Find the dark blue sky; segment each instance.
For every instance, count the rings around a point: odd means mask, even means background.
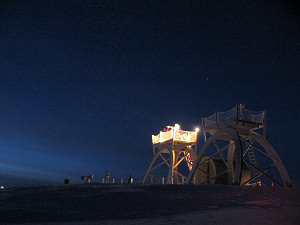
[[[300,37],[299,16],[296,3],[260,1],[209,1],[150,1],[142,3],[115,1],[48,1],[1,1],[0,6],[0,184],[11,185],[61,182],[66,176],[73,182],[79,182],[80,175],[94,173],[99,180],[106,168],[110,170],[112,177],[127,177],[130,173],[141,178],[152,156],[151,134],[159,132],[165,125],[179,123],[186,130],[192,129],[199,123],[201,117],[213,114],[216,109],[225,111],[240,102],[253,110],[268,109],[268,126],[267,137],[282,159],[295,186],[300,186],[299,141],[300,105]]]

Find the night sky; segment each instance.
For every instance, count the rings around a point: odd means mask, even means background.
[[[297,2],[279,1],[210,1],[150,1],[137,3],[133,1],[20,1],[1,1],[0,6],[0,185],[59,184],[67,176],[73,183],[80,182],[80,176],[94,173],[97,182],[104,175],[105,169],[109,169],[111,177],[142,177],[152,156],[151,135],[160,131],[164,126],[178,123],[186,130],[192,130],[201,122],[201,117],[213,114],[215,110],[225,111],[242,102],[251,110],[268,110],[267,138],[280,156],[295,186],[300,187],[300,132],[300,17]]]

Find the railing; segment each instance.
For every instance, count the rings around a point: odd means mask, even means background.
[[[248,122],[258,124],[265,124],[265,118],[266,114],[265,111],[262,111],[256,112],[248,110],[243,107],[239,105],[228,111],[224,112],[220,112],[216,111],[216,113],[211,116],[204,118],[202,118],[203,127],[206,128],[212,128],[220,125],[236,123],[240,121]]]
[[[169,140],[174,139],[174,141],[186,142],[189,143],[196,142],[197,138],[197,132],[185,131],[181,130],[177,130],[171,129],[170,131],[164,132],[161,131],[160,134],[156,135],[152,135],[152,143],[155,144],[162,143]]]
[[[174,140],[177,141],[187,142],[189,143],[196,142],[197,136],[197,132],[194,132],[186,131],[179,130],[174,133]]]
[[[160,143],[160,135],[152,135],[152,143],[155,144]]]
[[[173,129],[169,130],[171,131],[161,132],[160,133],[160,142],[163,142],[164,140],[168,140],[172,139],[173,135]]]

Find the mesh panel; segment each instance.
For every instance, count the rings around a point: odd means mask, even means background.
[[[155,144],[159,143],[160,141],[160,136],[158,135],[154,136],[156,135],[152,135],[152,143]]]
[[[240,120],[256,123],[263,124],[264,122],[264,111],[257,112],[248,110],[244,108],[240,110]]]
[[[248,110],[244,108],[239,108],[235,107],[230,110],[225,112],[217,112],[217,118],[215,113],[209,117],[203,118],[203,124],[205,128],[212,128],[226,123],[227,124],[231,122],[236,122],[237,120],[255,123],[259,124],[263,124],[264,123],[265,113],[266,112],[262,111],[257,112]]]
[[[168,140],[172,138],[172,132],[174,131],[171,130],[166,132],[162,132],[160,133],[161,135],[161,142],[167,141]]]
[[[213,115],[206,118],[203,118],[204,126],[205,127],[213,127],[217,125],[216,122],[216,114],[213,114]]]
[[[176,131],[174,135],[174,140],[178,141],[187,142],[196,142],[197,134],[194,132],[185,131],[179,130],[180,131]]]
[[[188,142],[196,142],[197,140],[197,133],[195,132],[189,132],[189,137]]]
[[[196,142],[197,138],[197,132],[186,131],[180,130],[176,130],[178,131],[174,131],[174,140],[178,141],[187,142]],[[169,130],[171,131],[164,132],[160,132],[160,134],[156,135],[152,135],[152,143],[155,144],[164,142],[172,139],[173,137],[173,130]]]
[[[234,108],[228,111],[224,112],[218,112],[218,121],[219,123],[223,123],[231,121],[236,121],[236,117],[237,113],[236,111],[236,107],[234,107]]]

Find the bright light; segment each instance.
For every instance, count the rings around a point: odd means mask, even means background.
[[[0,189],[4,189],[4,186],[0,186]]]
[[[199,132],[200,128],[196,127],[198,128],[195,128],[195,131],[196,133]]]
[[[173,140],[178,142],[195,143],[197,138],[197,132],[201,131],[200,130],[199,128],[196,128],[195,131],[187,131],[181,130],[181,128],[179,124],[175,124],[174,126],[165,126],[168,128],[163,131],[162,131],[157,135],[152,135],[152,143],[154,144],[163,143],[169,140]]]
[[[174,126],[175,131],[179,130],[180,126],[179,124],[175,124],[175,128]]]

